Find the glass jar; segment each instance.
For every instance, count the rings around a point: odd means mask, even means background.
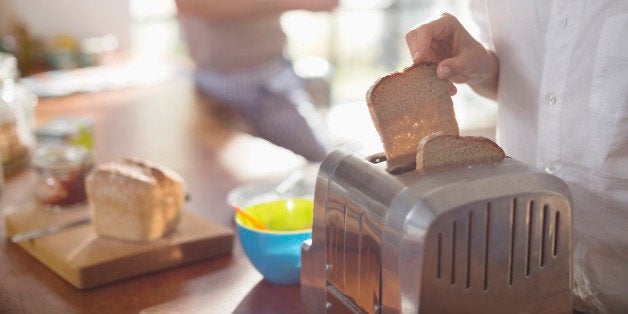
[[[39,177],[35,193],[37,199],[44,205],[59,206],[70,205],[85,201],[86,197],[85,182],[85,178],[93,166],[93,158],[91,152],[86,147],[66,145],[46,145],[37,149],[33,161],[33,165]]]
[[[3,168],[4,167],[0,166],[0,198],[2,197],[4,189],[4,183],[5,185],[4,178],[4,173]],[[0,153],[1,155],[1,151]]]
[[[15,82],[17,75],[17,63],[16,58],[9,54],[4,53],[0,53],[0,152],[4,174],[9,175],[16,173],[26,168],[29,164],[35,144],[34,127],[34,111],[37,101],[37,97]]]

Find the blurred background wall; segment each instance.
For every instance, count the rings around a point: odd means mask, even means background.
[[[43,0],[0,0],[0,17],[1,25],[0,29],[4,35],[9,32],[12,24],[19,23],[25,25],[33,35],[42,38],[51,38],[60,34],[72,34],[78,37],[87,37],[105,34],[113,34],[117,36],[120,47],[127,50],[131,45],[130,33],[131,19],[129,13],[129,0]]]
[[[473,27],[465,10],[467,0],[340,0],[340,5],[333,13],[318,13],[299,11],[288,12],[282,16],[282,24],[289,38],[288,52],[296,62],[297,70],[326,76],[329,87],[329,110],[338,106],[337,111],[343,112],[341,105],[364,101],[366,91],[375,80],[383,75],[410,65],[411,61],[405,42],[405,33],[414,25],[445,11],[456,13],[473,32]],[[185,58],[187,52],[178,28],[174,0],[0,0],[0,35],[5,39],[15,34],[15,25],[22,25],[29,34],[45,45],[55,41],[63,46],[69,37],[79,40],[86,37],[113,34],[118,39],[117,51],[139,60],[169,60]],[[463,84],[454,99],[457,114],[462,130],[481,130],[481,135],[493,136],[494,131],[495,103],[472,94]],[[341,124],[336,127],[347,129],[340,132],[348,132],[352,129]],[[10,41],[2,40],[3,45],[11,45]],[[314,73],[322,70],[328,71],[324,73]],[[323,68],[325,62],[330,68]],[[358,132],[347,136],[357,136]]]
[[[355,94],[362,94],[375,77],[410,64],[410,59],[405,47],[404,34],[413,25],[424,20],[433,13],[435,1],[431,0],[341,0],[339,8],[331,14],[295,11],[286,13],[281,21],[289,38],[289,53],[296,60],[309,57],[319,57],[329,61],[333,68],[334,98],[338,103],[360,99]],[[28,34],[44,45],[50,45],[61,37],[74,37],[77,41],[83,38],[112,34],[117,37],[119,50],[126,51],[136,58],[149,59],[164,59],[186,55],[185,46],[180,35],[175,17],[176,9],[173,0],[0,0],[0,35],[6,36],[16,32],[15,26],[24,27]]]

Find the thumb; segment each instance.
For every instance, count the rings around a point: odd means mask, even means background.
[[[440,62],[437,68],[437,76],[442,79],[448,79],[455,83],[465,83],[468,79],[465,67],[462,65],[465,63],[461,62],[460,57],[454,57],[452,58],[446,59]]]

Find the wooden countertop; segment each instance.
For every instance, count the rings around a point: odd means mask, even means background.
[[[163,83],[131,89],[40,100],[36,113],[38,124],[59,116],[86,116],[94,122],[95,150],[96,162],[103,162],[130,156],[143,158],[166,165],[180,173],[186,179],[191,197],[186,209],[222,225],[233,228],[233,213],[224,199],[229,190],[242,183],[285,173],[304,164],[303,159],[268,143],[245,134],[232,126],[238,123],[233,117],[217,109],[212,102],[197,95],[188,76],[181,75]],[[6,227],[2,218],[0,227],[0,313],[158,313],[162,312],[197,313],[301,313],[305,311],[301,301],[299,286],[280,286],[264,281],[245,256],[236,236],[232,254],[149,274],[88,290],[76,289],[19,247],[6,239]],[[25,171],[8,179],[2,195],[0,211],[15,210],[32,196],[32,188],[35,176],[31,171]]]

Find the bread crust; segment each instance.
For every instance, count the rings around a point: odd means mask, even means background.
[[[366,96],[366,102],[373,122],[382,142],[390,169],[407,166],[415,161],[417,150],[417,144],[421,139],[430,134],[439,131],[445,134],[460,135],[451,97],[456,91],[455,86],[448,80],[439,79],[436,74],[436,63],[419,63],[380,78],[369,89]]]

